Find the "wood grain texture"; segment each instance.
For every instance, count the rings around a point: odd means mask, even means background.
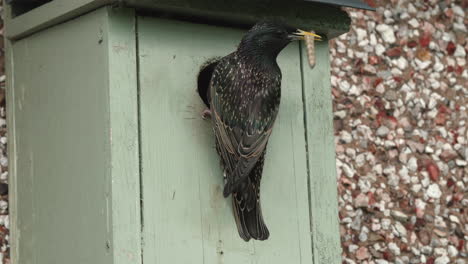
[[[137,51],[136,42],[136,20],[134,10],[106,7],[107,28],[103,31],[107,46],[108,66],[108,75],[101,76],[108,79],[109,98],[110,138],[111,172],[112,222],[112,241],[110,245],[114,259],[113,264],[128,264],[141,263],[141,231],[139,163],[138,126],[137,75],[136,55]]]
[[[207,60],[215,56],[223,56],[234,50],[243,33],[238,30],[143,17],[138,18],[141,131],[143,202],[143,263],[311,263],[312,258],[308,204],[307,176],[299,48],[296,42],[281,53],[279,62],[283,72],[282,101],[278,120],[269,143],[262,187],[262,204],[265,220],[271,231],[271,238],[266,241],[245,243],[238,235],[233,217],[230,199],[223,199],[222,194],[223,178],[215,148],[210,122],[201,120],[202,102],[196,92],[196,79],[200,66]]]
[[[329,50],[328,42],[315,42],[316,66],[311,70],[308,64],[306,47],[302,44],[302,58],[304,101],[306,112],[305,120],[307,133],[307,141],[309,172],[311,223],[314,264],[341,264],[341,249],[339,235],[337,191],[334,141],[333,118],[330,78]]]

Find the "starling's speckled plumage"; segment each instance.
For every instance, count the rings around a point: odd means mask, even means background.
[[[220,156],[225,176],[224,197],[232,195],[234,214],[240,236],[247,241],[251,239],[264,240],[269,237],[269,232],[263,220],[260,203],[260,185],[266,148],[279,109],[281,93],[281,71],[276,61],[277,56],[285,46],[293,40],[302,37],[305,33],[277,22],[265,21],[257,24],[244,36],[236,51],[222,58],[214,69],[210,84],[208,99],[210,103],[213,129],[216,139],[216,148]]]

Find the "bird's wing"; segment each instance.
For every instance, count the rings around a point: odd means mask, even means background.
[[[264,150],[272,130],[273,122],[262,129],[249,129],[256,124],[249,123],[245,129],[236,126],[232,126],[226,122],[215,108],[212,111],[215,135],[222,150],[221,151],[222,157],[230,172],[238,174],[234,176],[242,178],[247,175],[250,170],[257,160],[260,155]]]
[[[227,184],[224,190],[224,196],[229,195],[238,184],[245,180],[265,148],[273,127],[277,112],[277,107],[273,109],[272,114],[265,118],[262,114],[262,103],[259,95],[251,95],[251,97],[240,94],[240,87],[249,88],[245,86],[252,85],[250,78],[235,78],[239,69],[231,67],[224,67],[220,62],[221,66],[217,68],[214,73],[211,84],[211,98],[212,102],[211,106],[213,127],[218,146],[218,151],[225,166],[227,179]]]

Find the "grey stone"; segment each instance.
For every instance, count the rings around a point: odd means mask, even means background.
[[[377,130],[376,132],[377,136],[383,137],[387,136],[390,130],[385,126],[380,126]]]
[[[387,90],[384,95],[384,98],[390,101],[396,101],[398,99],[398,95],[396,91],[392,90]]]
[[[407,236],[407,231],[405,227],[399,222],[396,222],[395,224],[395,228],[399,234],[401,238],[402,237],[403,238]]]
[[[405,214],[399,211],[394,210],[393,209],[390,213],[393,218],[396,218],[394,219],[401,222],[405,222],[404,223],[408,221],[408,215]]]

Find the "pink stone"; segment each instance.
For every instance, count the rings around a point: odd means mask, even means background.
[[[434,119],[436,125],[445,125],[446,120],[446,116],[445,113],[439,112],[436,117],[435,120]]]
[[[393,47],[395,48],[388,49],[385,54],[390,57],[399,57],[401,55],[402,51],[400,47]]]
[[[439,177],[440,171],[438,167],[434,162],[430,161],[426,164],[426,169],[429,174],[429,177],[434,181],[438,181]]]
[[[419,42],[421,46],[421,47],[425,47],[429,46],[429,44],[432,38],[430,34],[426,33],[425,33],[419,38]]]
[[[454,201],[457,202],[461,201],[463,198],[464,197],[462,193],[456,193],[453,198]]]
[[[450,19],[453,18],[453,10],[450,8],[449,8],[445,10],[444,13],[447,17],[448,18]]]
[[[368,64],[369,63],[372,65],[378,64],[380,60],[378,56],[369,56],[368,60]]]
[[[414,41],[409,41],[407,44],[407,45],[409,48],[413,48],[417,46],[419,44],[417,42],[413,40]]]
[[[375,8],[376,6],[376,4],[374,0],[364,0],[365,4],[366,3],[371,7]]]
[[[449,55],[453,55],[456,48],[456,46],[453,42],[449,42],[447,45],[446,50],[448,54]]]
[[[361,247],[357,250],[356,254],[356,258],[359,260],[361,260],[368,259],[370,257],[369,254],[368,249],[365,247]]]
[[[448,150],[444,150],[439,156],[442,161],[447,162],[456,158],[458,155],[455,151],[447,149]]]
[[[361,68],[363,69],[361,70],[363,74],[371,75],[375,75],[376,74],[376,70],[374,66],[368,64]]]
[[[424,33],[428,35],[432,35],[435,31],[435,30],[434,26],[430,23],[426,21],[425,20],[423,27],[423,29]]]
[[[451,235],[450,237],[449,235],[449,240],[452,244],[457,245],[459,244],[459,238],[457,236],[453,235]]]
[[[420,208],[416,208],[415,211],[416,209],[416,216],[419,218],[423,218],[425,213],[425,212],[424,210]]]

